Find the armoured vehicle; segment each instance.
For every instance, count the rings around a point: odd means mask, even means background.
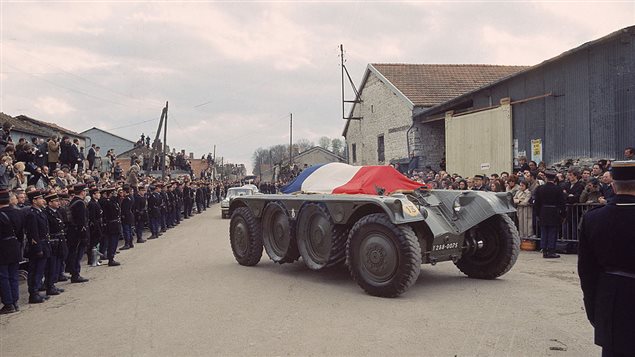
[[[494,279],[508,272],[515,263],[519,253],[520,241],[517,229],[508,214],[515,211],[509,194],[475,191],[429,190],[420,188],[386,195],[350,194],[268,194],[235,197],[230,204],[230,243],[235,258],[240,265],[253,266],[260,261],[264,249],[271,260],[281,264],[294,262],[300,258],[309,269],[318,270],[345,263],[353,279],[370,295],[385,297],[395,297],[403,293],[417,280],[422,264],[434,264],[450,260],[468,277],[483,279]]]

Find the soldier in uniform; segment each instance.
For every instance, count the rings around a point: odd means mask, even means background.
[[[166,191],[167,199],[167,204],[168,202],[167,209],[168,213],[167,214],[167,228],[173,228],[175,225],[176,200],[174,193],[174,188],[172,184],[170,183],[167,187],[167,193]]]
[[[149,188],[151,192],[148,198],[148,212],[150,220],[150,229],[152,234],[149,239],[155,239],[159,237],[159,231],[161,215],[161,197],[159,192],[161,188],[150,184]]]
[[[134,217],[136,223],[135,230],[137,238],[137,243],[144,243],[147,241],[143,237],[143,232],[144,226],[148,221],[148,212],[147,205],[146,190],[145,186],[139,186],[137,192],[135,193],[133,207],[135,218]]]
[[[125,187],[118,192],[120,194],[121,220],[122,227],[124,240],[124,245],[119,249],[123,250],[127,249],[134,248],[132,227],[134,226],[133,201],[131,196],[130,198],[130,188],[127,184],[123,186]]]
[[[103,211],[104,238],[107,248],[107,257],[109,261],[108,266],[117,266],[121,264],[114,260],[115,255],[117,250],[118,242],[122,234],[121,221],[121,212],[119,203],[117,197],[112,195],[112,193],[116,188],[109,188],[101,189],[102,196],[100,200],[100,205]]]
[[[71,219],[69,226],[69,233],[67,237],[69,249],[69,253],[67,261],[67,266],[71,274],[71,283],[81,283],[86,282],[90,279],[85,278],[80,275],[81,269],[81,260],[85,252],[89,240],[88,211],[85,200],[88,190],[85,184],[77,184],[73,186],[74,196],[69,204],[69,208]]]
[[[192,212],[194,193],[191,187],[190,181],[186,181],[184,185],[183,191],[184,201],[184,219],[188,219],[192,216]]]
[[[31,204],[25,219],[25,226],[27,242],[27,255],[29,259],[28,291],[29,293],[29,303],[43,303],[48,298],[41,296],[38,292],[42,284],[42,280],[44,276],[47,260],[50,255],[49,229],[48,220],[43,210],[46,205],[43,192],[35,190],[28,193]]]
[[[595,343],[603,348],[602,356],[633,356],[635,349],[635,199],[635,161],[617,161],[612,163],[613,188],[616,195],[605,205],[588,211],[583,218],[580,235],[578,269],[587,317],[595,329]]]
[[[66,246],[66,240],[65,225],[59,211],[60,203],[59,196],[53,192],[44,197],[47,202],[47,206],[43,210],[48,220],[51,252],[48,262],[45,280],[46,295],[58,295],[65,290],[57,287],[54,284],[58,282],[62,267],[62,262],[65,256]]]
[[[160,208],[161,212],[161,221],[160,219],[161,231],[162,233],[166,232],[167,228],[167,212],[168,206],[167,187],[162,183],[157,183],[157,187],[161,188],[160,194],[161,200],[161,204]]]
[[[23,212],[10,206],[10,195],[8,190],[0,190],[0,296],[3,306],[0,310],[0,314],[6,314],[18,311],[19,289],[18,275],[19,266],[22,256],[21,248],[23,239],[24,217]]]
[[[195,200],[198,214],[202,213],[204,204],[204,193],[200,183],[196,182],[194,188],[195,186]]]
[[[96,266],[101,265],[98,258],[100,256],[96,246],[101,242],[102,238],[103,212],[99,202],[101,194],[97,186],[89,188],[89,192],[91,199],[88,204],[89,227],[90,235],[90,243],[87,251],[88,257],[88,264],[93,267]]]
[[[539,221],[541,232],[541,246],[543,254],[543,258],[559,258],[560,256],[555,252],[557,239],[561,228],[561,224],[565,214],[565,197],[561,188],[553,182],[556,176],[555,172],[547,171],[545,175],[547,183],[536,188],[535,197],[534,208]]]
[[[70,198],[68,194],[64,193],[58,193],[60,205],[58,209],[61,218],[65,228],[65,239],[62,251],[59,252],[62,254],[61,259],[59,275],[57,281],[67,281],[69,277],[64,274],[66,266],[66,261],[68,257],[68,242],[69,230],[71,219],[71,215],[69,207],[70,202]]]
[[[176,183],[175,181],[175,187],[174,192],[176,200],[175,217],[175,222],[177,225],[180,224],[182,211],[183,207],[183,193],[181,189],[181,183],[177,181]]]

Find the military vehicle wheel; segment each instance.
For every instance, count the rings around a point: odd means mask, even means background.
[[[417,238],[411,227],[406,225],[397,226],[391,222],[386,214],[382,213],[366,215],[354,224],[350,232],[346,253],[349,270],[354,280],[370,295],[385,297],[395,297],[406,291],[419,277],[421,262],[421,249]]]
[[[260,261],[263,251],[262,228],[260,223],[249,208],[245,207],[240,207],[235,209],[231,217],[230,226],[230,242],[233,254],[238,263],[242,265],[249,266],[255,265]]]
[[[478,225],[476,228],[476,241],[482,241],[483,246],[474,253],[470,255],[464,255],[456,264],[460,271],[472,278],[485,279],[494,279],[504,274],[510,270],[516,262],[520,248],[520,238],[517,230],[513,222],[509,216],[503,214],[499,214],[491,217]]]
[[[272,202],[267,205],[262,218],[263,234],[263,239],[264,247],[271,260],[277,263],[290,263],[295,261],[299,258],[300,254],[298,250],[294,232],[294,227],[290,220],[285,208],[281,204],[276,202]]]
[[[296,228],[297,245],[301,256],[306,266],[313,270],[319,270],[325,267],[333,265],[342,259],[334,249],[343,249],[342,245],[334,244],[337,237],[341,235],[341,228],[335,225],[328,211],[321,205],[314,203],[308,203],[301,208],[297,221]]]

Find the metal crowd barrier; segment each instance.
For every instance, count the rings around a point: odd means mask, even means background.
[[[561,230],[558,241],[567,243],[578,242],[579,238],[580,224],[583,215],[590,209],[599,206],[603,205],[599,203],[578,203],[576,204],[567,204],[565,218],[561,226]],[[521,232],[521,239],[539,240],[541,236],[540,233],[540,228],[532,205],[524,207],[519,207],[516,222],[518,226],[518,219],[522,218],[523,214],[522,210],[530,210],[532,215],[531,222],[533,234],[526,235],[525,232]]]

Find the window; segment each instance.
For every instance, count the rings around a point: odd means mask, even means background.
[[[378,162],[384,162],[385,160],[385,156],[384,139],[384,135],[382,134],[383,135],[379,135],[377,139],[377,148]]]
[[[351,145],[351,151],[352,161],[354,164],[357,160],[356,153],[356,144],[354,143],[352,144]]]

